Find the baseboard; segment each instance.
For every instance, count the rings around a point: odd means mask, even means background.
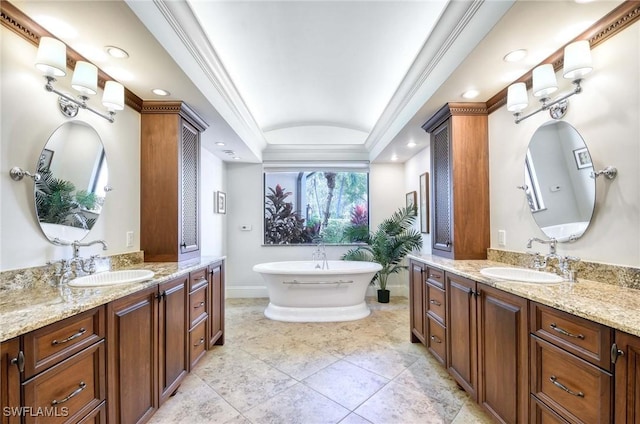
[[[226,298],[268,298],[268,292],[266,286],[226,286]],[[408,287],[405,285],[387,285],[387,289],[391,291],[391,296],[399,296],[408,297]],[[376,296],[377,288],[378,287],[370,286],[367,289],[366,296]]]

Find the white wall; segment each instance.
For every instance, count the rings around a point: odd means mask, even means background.
[[[310,260],[315,246],[263,246],[263,176],[261,164],[234,163],[227,166],[227,187],[228,191],[227,204],[227,249],[226,278],[228,297],[239,297],[266,296],[266,290],[260,275],[252,271],[253,265],[266,262],[290,260]],[[405,204],[405,192],[397,189],[404,186],[404,171],[402,165],[372,165],[370,173],[370,225],[373,230],[384,219]],[[338,259],[348,248],[337,246],[326,246],[328,259]],[[388,283],[394,295],[407,294],[402,291],[404,286],[403,278]],[[240,230],[243,225],[251,226],[251,231]],[[394,290],[394,285],[399,285],[398,290]]]
[[[224,162],[219,158],[206,149],[201,149],[201,201],[200,205],[201,239],[201,256],[223,256],[225,251],[224,240],[226,240],[226,219],[228,215],[215,213],[214,211],[216,191],[221,191],[226,192],[225,177],[225,169]],[[203,141],[214,134],[205,130],[200,137]]]
[[[33,192],[34,184],[30,178],[15,183],[9,176],[9,171],[14,165],[33,172],[41,151],[50,136],[58,126],[69,120],[58,111],[57,96],[44,90],[45,80],[33,65],[37,48],[2,26],[1,77],[2,98],[1,103],[0,157],[0,271],[43,265],[48,261],[71,257],[71,247],[55,247],[43,235],[37,223],[34,207]],[[104,143],[110,173],[109,184],[115,189],[108,194],[101,216],[86,240],[105,239],[110,247],[104,253],[99,245],[88,248],[81,254],[113,254],[139,250],[140,136],[140,119],[138,113],[126,107],[116,115],[116,122],[112,124],[88,111],[81,110],[75,120],[81,120],[95,128]],[[56,86],[64,91],[73,92],[70,86],[71,69],[68,75],[59,79]],[[134,247],[126,247],[126,231],[135,231]],[[101,91],[88,102],[101,110]]]
[[[418,206],[420,205],[419,176],[428,171],[431,175],[430,168],[430,148],[428,146],[405,162],[404,170],[405,186],[406,192],[416,191]],[[432,250],[431,245],[431,232],[422,234],[423,247],[420,252],[427,254],[431,254]],[[418,215],[414,227],[419,231],[421,230],[420,226],[422,210],[419,206]],[[430,194],[427,192],[427,204],[429,212],[431,207],[430,198]],[[430,227],[430,216],[426,217]],[[430,186],[428,190],[430,193]]]
[[[592,50],[594,70],[583,82],[583,92],[570,98],[568,111],[564,119],[580,132],[589,149],[595,169],[600,170],[609,165],[618,167],[618,177],[612,182],[600,176],[596,183],[596,208],[590,225],[583,237],[574,243],[563,243],[558,246],[558,253],[577,256],[585,260],[630,266],[640,266],[640,81],[640,24],[636,24]],[[534,237],[546,238],[536,225],[528,208],[524,193],[515,186],[523,184],[523,166],[528,143],[538,126],[550,119],[548,114],[542,112],[516,125],[504,106],[489,116],[491,216],[491,248],[525,252],[527,239]],[[570,91],[570,83],[557,74],[561,92]],[[506,246],[498,246],[498,230],[506,230]],[[533,250],[546,253],[546,246],[534,245]],[[530,110],[534,101],[530,93]]]

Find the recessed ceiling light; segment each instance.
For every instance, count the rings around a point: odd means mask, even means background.
[[[407,147],[408,147],[412,148],[416,146],[416,143],[413,141],[411,141],[407,143]]]
[[[475,98],[479,95],[479,91],[477,90],[472,89],[462,93],[462,97],[466,99],[471,99]]]
[[[235,160],[239,160],[242,159],[238,156],[234,156],[233,159]]]
[[[153,93],[160,96],[166,96],[170,95],[170,92],[163,89],[157,88],[156,88],[152,90]]]
[[[391,157],[391,161],[396,161],[398,160],[398,156],[395,154],[394,153]]]
[[[510,52],[506,54],[502,59],[506,62],[517,62],[523,59],[527,54],[527,50],[525,49],[519,49]]]
[[[225,146],[225,143],[220,141],[215,143],[217,146]]]
[[[114,58],[125,59],[129,58],[129,53],[124,50],[118,47],[114,46],[105,46],[105,49],[108,54]]]

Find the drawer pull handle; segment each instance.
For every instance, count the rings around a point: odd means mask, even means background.
[[[193,345],[195,347],[197,347],[203,344],[205,340],[203,336],[202,338],[200,338],[199,342]]]
[[[580,391],[576,393],[558,381],[557,382],[557,377],[552,375],[550,378],[550,380],[553,384],[569,394],[579,397],[584,397],[584,393]]]
[[[442,341],[437,337],[432,335],[430,338],[430,339],[436,343],[442,343]]]
[[[54,399],[51,403],[52,407],[53,406],[64,403],[68,401],[82,392],[86,387],[86,383],[84,382],[80,382],[79,387],[74,391],[61,400],[56,400]]]
[[[80,330],[76,333],[72,335],[65,339],[58,341],[57,339],[52,341],[51,344],[55,346],[56,345],[63,344],[73,340],[81,336],[86,332],[86,328],[80,328]]]
[[[20,373],[24,372],[25,364],[25,360],[24,353],[23,351],[19,351],[17,357],[11,359],[11,364],[17,366]]]
[[[441,306],[441,303],[436,300],[432,299],[431,298],[430,303],[436,306]]]
[[[560,327],[557,327],[556,323],[551,323],[550,326],[552,329],[566,336],[576,338],[583,340],[585,336],[581,334],[576,335],[569,332]]]
[[[194,309],[198,309],[204,306],[205,304],[204,300],[203,302],[202,300],[199,304],[194,306]]]

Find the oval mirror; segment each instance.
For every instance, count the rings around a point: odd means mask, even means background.
[[[108,168],[103,144],[97,132],[88,124],[78,121],[66,122],[56,129],[49,138],[40,155],[36,168],[42,179],[35,183],[34,196],[37,219],[44,234],[54,244],[65,244],[85,238],[99,217],[106,195],[105,190],[108,180]]]
[[[533,135],[528,147],[524,168],[525,190],[530,209],[537,224],[547,237],[556,239],[560,242],[574,241],[583,235],[589,224],[595,207],[595,179],[590,175],[594,170],[586,144],[576,129],[564,121],[550,121],[540,126]]]

